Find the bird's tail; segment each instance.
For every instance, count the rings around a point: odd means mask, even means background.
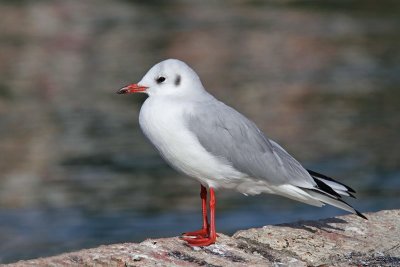
[[[317,187],[311,189],[307,188],[301,188],[314,198],[319,200],[324,203],[329,204],[336,207],[353,213],[365,219],[367,219],[365,216],[343,200],[341,196],[347,196],[355,198],[355,196],[351,193],[355,193],[355,190],[346,185],[335,180],[322,174],[309,170],[307,170],[316,183]]]

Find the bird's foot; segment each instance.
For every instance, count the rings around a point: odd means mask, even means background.
[[[188,232],[182,234],[183,237],[190,237],[188,238],[192,237],[197,238],[197,237],[204,238],[208,237],[209,233],[209,230],[204,228],[196,231]]]
[[[185,241],[191,246],[208,246],[215,243],[216,241],[216,236],[212,237],[208,237],[202,238],[203,237],[185,238],[181,238]]]

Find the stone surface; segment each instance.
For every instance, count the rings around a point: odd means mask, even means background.
[[[315,221],[301,221],[296,223],[268,226],[262,228],[239,231],[231,237],[221,234],[216,244],[208,247],[196,248],[190,247],[177,237],[158,239],[149,239],[139,243],[128,243],[111,245],[64,254],[57,256],[17,262],[6,266],[12,267],[33,266],[400,266],[400,210],[385,210],[379,212],[366,214],[369,220],[367,221],[353,215],[343,216]]]

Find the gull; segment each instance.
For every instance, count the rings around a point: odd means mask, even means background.
[[[319,207],[328,204],[355,214],[366,219],[366,217],[343,200],[342,196],[354,197],[352,188],[325,175],[306,169],[281,146],[269,138],[249,119],[233,108],[218,100],[205,90],[196,72],[185,63],[176,59],[167,59],[153,66],[138,83],[129,85],[119,90],[117,94],[144,93],[148,95],[140,110],[139,123],[144,134],[156,148],[168,164],[178,171],[199,181],[201,186],[200,194],[202,205],[202,226],[200,230],[184,233],[182,239],[192,246],[207,246],[215,243],[217,238],[215,223],[215,209],[216,203],[215,190],[221,188],[234,189],[246,195],[253,195],[267,193],[278,195]],[[208,221],[207,200],[207,187],[209,191],[209,209],[210,221]]]

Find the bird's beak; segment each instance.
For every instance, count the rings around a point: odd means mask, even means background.
[[[138,93],[142,93],[147,91],[148,87],[139,85],[137,84],[132,84],[125,87],[124,87],[117,91],[117,94],[125,94]]]

